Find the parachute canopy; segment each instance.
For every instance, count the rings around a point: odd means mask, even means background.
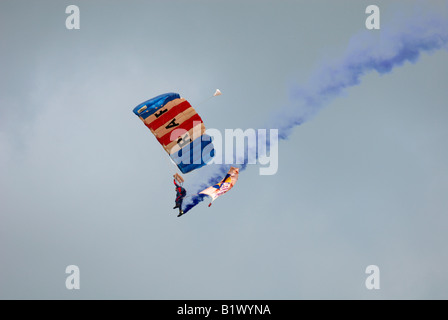
[[[208,207],[210,207],[214,200],[225,193],[229,191],[234,185],[237,182],[239,174],[239,168],[233,167],[232,166],[224,178],[218,183],[198,193],[201,194],[211,196],[212,200]]]
[[[213,96],[217,96],[222,95],[221,91],[218,89],[217,88]]]
[[[180,97],[179,93],[166,93],[153,98],[142,103],[135,107],[133,111],[144,123],[148,127],[182,173],[186,173],[204,166],[214,157],[215,153],[211,137],[205,134],[206,129],[201,118],[186,99]]]

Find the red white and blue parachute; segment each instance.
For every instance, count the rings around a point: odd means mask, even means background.
[[[206,129],[202,119],[186,99],[180,97],[179,93],[166,93],[153,98],[142,103],[135,107],[133,111],[144,123],[148,127],[182,173],[187,173],[204,166],[214,157],[215,153],[211,137],[205,134]]]

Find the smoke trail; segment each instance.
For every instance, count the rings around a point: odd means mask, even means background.
[[[184,213],[186,213],[190,210],[195,206],[201,202],[204,201],[206,196],[198,194],[201,191],[207,188],[212,185],[214,185],[220,181],[226,174],[230,168],[230,165],[210,165],[200,170],[203,171],[207,170],[210,171],[206,173],[202,172],[203,175],[207,177],[208,176],[207,180],[195,188],[193,189],[198,191],[190,198],[187,197],[184,201],[183,208]],[[191,188],[187,188],[188,191]]]
[[[309,120],[334,99],[344,93],[346,89],[360,84],[362,76],[374,71],[381,75],[391,72],[394,68],[401,66],[407,62],[416,63],[422,52],[430,53],[440,49],[447,49],[448,39],[448,17],[439,12],[425,15],[419,14],[412,17],[406,21],[402,21],[399,28],[381,27],[381,30],[371,31],[365,31],[353,37],[350,41],[348,47],[343,55],[337,59],[323,63],[311,76],[309,80],[305,85],[293,89],[292,96],[292,104],[276,112],[263,128],[277,128],[279,132],[279,139],[286,140],[292,132],[293,128]],[[222,179],[230,166],[214,166],[207,182],[199,186],[197,193]],[[188,211],[204,199],[195,194],[185,206],[184,213]],[[244,164],[240,166],[240,172],[247,168],[247,156]]]
[[[293,90],[292,98],[294,102],[294,106],[286,108],[281,113],[273,122],[274,127],[279,128],[279,139],[285,139],[290,135],[293,128],[312,118],[320,110],[332,100],[344,93],[346,89],[360,84],[362,76],[374,71],[381,75],[391,72],[396,67],[401,66],[407,62],[416,63],[422,52],[432,52],[446,47],[448,40],[448,18],[443,16],[415,16],[407,22],[403,22],[399,30],[384,28],[379,31],[365,31],[352,38],[346,51],[343,56],[329,63],[323,65],[312,74],[307,84]],[[375,32],[379,32],[380,38],[375,38]]]

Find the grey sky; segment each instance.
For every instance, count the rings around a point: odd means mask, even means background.
[[[194,105],[221,88],[223,95],[197,108],[208,128],[256,128],[278,108],[289,104],[290,85],[304,83],[321,62],[341,54],[352,36],[365,30],[365,8],[371,1],[122,1],[0,1],[0,298],[9,299],[326,299],[447,299],[448,271],[447,237],[448,187],[447,111],[448,55],[444,50],[422,55],[416,64],[407,64],[382,77],[373,72],[362,79],[362,83],[325,107],[314,119],[296,128],[289,139],[279,144],[279,170],[274,176],[259,176],[256,165],[243,172],[233,190],[218,199],[210,209],[204,202],[181,218],[175,217],[172,175],[177,171],[159,144],[131,110],[142,101],[165,92],[178,92]],[[381,26],[394,25],[394,18],[411,14],[418,3],[429,11],[439,11],[447,6],[445,1],[375,1],[381,10]],[[81,269],[81,290],[65,289],[65,267],[74,263]],[[81,10],[81,30],[65,29],[65,7],[76,3]],[[364,269],[372,263],[380,267],[381,290],[366,290]],[[197,172],[185,176],[186,180],[199,178]]]

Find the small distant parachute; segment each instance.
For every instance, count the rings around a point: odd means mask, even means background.
[[[201,118],[186,99],[180,97],[179,93],[165,93],[144,102],[135,107],[133,111],[144,123],[148,127],[179,169],[184,174],[204,166],[214,157],[215,153],[211,137],[205,134],[206,128]]]
[[[239,168],[233,167],[231,167],[226,175],[220,182],[215,185],[211,186],[203,191],[199,192],[199,194],[211,196],[212,200],[208,207],[210,207],[214,200],[215,200],[220,196],[229,191],[234,185],[237,182],[239,174]]]
[[[217,88],[213,96],[217,96],[222,95],[221,91],[218,89]]]

